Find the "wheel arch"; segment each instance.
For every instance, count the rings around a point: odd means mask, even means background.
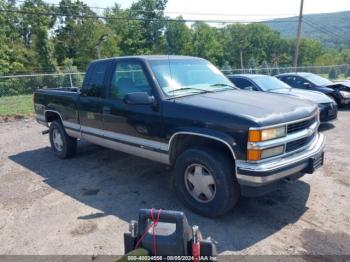
[[[207,144],[221,147],[232,159],[235,162],[237,158],[236,157],[234,150],[232,146],[236,145],[235,141],[231,138],[231,139],[221,136],[205,133],[194,132],[188,131],[181,131],[173,134],[169,141],[169,161],[172,166],[174,164],[178,155],[191,146],[198,145],[207,145]]]
[[[63,119],[61,115],[58,111],[52,110],[45,110],[44,114],[45,116],[45,121],[48,123],[56,120],[60,120],[62,123]]]

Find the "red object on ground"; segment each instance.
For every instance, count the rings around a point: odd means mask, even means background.
[[[155,259],[153,260],[157,260],[156,239],[155,228],[157,225],[160,219],[160,217],[161,209],[158,210],[157,216],[155,219],[154,214],[154,208],[152,208],[150,217],[152,221],[152,222],[139,239],[136,244],[135,248],[138,248],[140,245],[142,241],[146,236],[150,229],[152,229],[152,234],[154,246],[154,255]]]

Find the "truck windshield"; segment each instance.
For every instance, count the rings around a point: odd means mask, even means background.
[[[226,89],[236,88],[217,68],[206,60],[198,59],[170,59],[152,60],[149,62],[157,80],[164,93],[168,96],[178,96],[190,94],[209,92],[214,92]]]
[[[278,79],[274,77],[265,75],[259,75],[255,76],[252,76],[253,81],[264,91],[267,91],[279,89],[290,89],[291,87],[285,83]]]

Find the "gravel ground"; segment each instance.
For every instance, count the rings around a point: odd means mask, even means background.
[[[218,243],[219,252],[225,254],[319,254],[350,254],[350,149],[349,145],[350,109],[340,111],[338,119],[333,125],[328,125],[321,127],[327,138],[325,166],[312,175],[306,175],[299,181],[285,184],[282,189],[259,198],[244,198],[234,210],[222,218],[214,219],[203,218],[185,209],[177,199],[173,189],[170,173],[165,167],[149,161],[81,142],[75,158],[63,161],[55,158],[51,152],[47,136],[40,135],[45,128],[30,119],[0,124],[0,254],[59,254],[63,255],[81,254],[98,255],[123,253],[123,232],[128,231],[128,221],[136,219],[138,209],[154,207],[168,209],[184,210],[191,224],[197,224],[205,236],[212,236]]]

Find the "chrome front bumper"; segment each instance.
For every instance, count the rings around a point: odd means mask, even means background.
[[[237,161],[237,174],[236,174],[239,184],[246,186],[263,186],[293,175],[299,173],[307,173],[308,168],[313,158],[323,153],[325,145],[325,138],[323,134],[318,133],[308,147],[304,150],[300,152],[284,157],[261,163],[249,163],[245,161]]]

